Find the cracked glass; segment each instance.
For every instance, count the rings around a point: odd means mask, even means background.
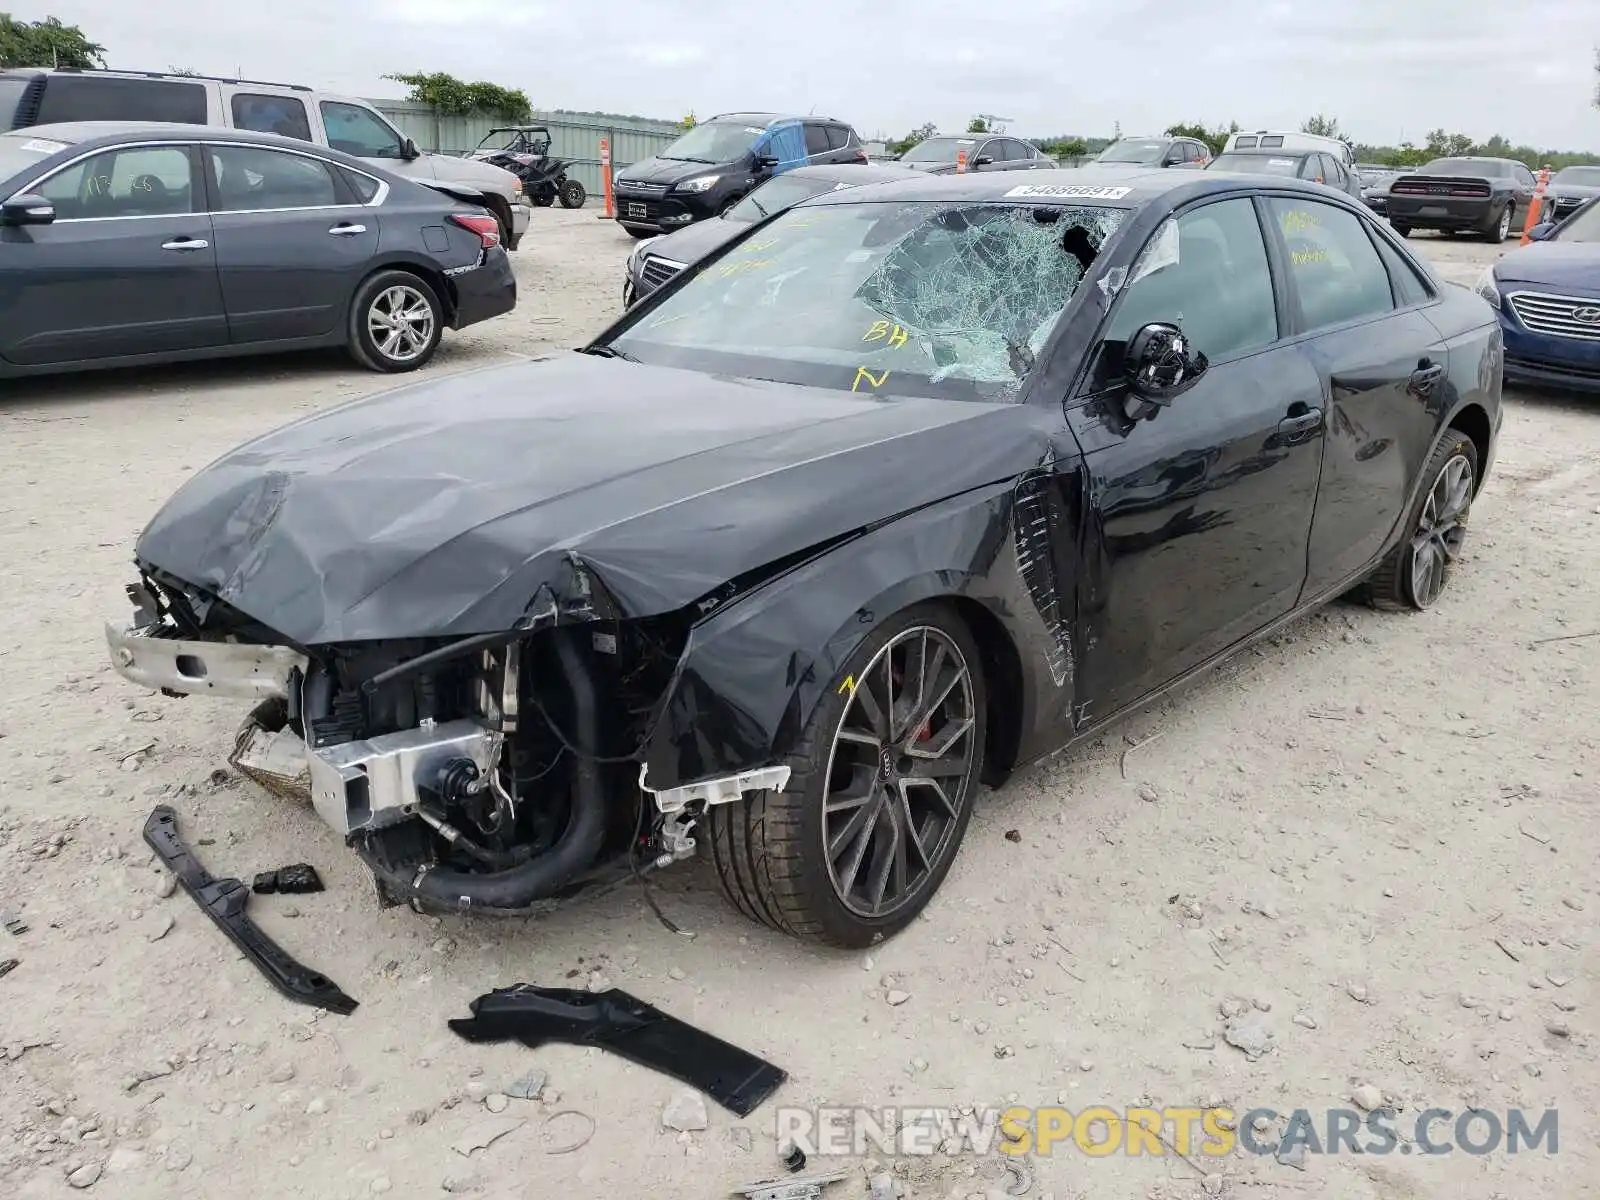
[[[884,395],[922,395],[1001,402],[1013,401],[1103,243],[1126,217],[1126,209],[1092,205],[900,202],[802,204],[759,230],[727,254],[704,265],[610,343],[620,353],[645,362]]]

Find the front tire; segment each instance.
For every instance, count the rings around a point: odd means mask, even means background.
[[[435,354],[442,334],[444,310],[433,288],[419,276],[401,270],[383,270],[372,275],[358,288],[351,307],[347,343],[352,357],[364,367],[383,373],[406,373],[425,365]]]
[[[1470,438],[1453,428],[1430,457],[1422,476],[1428,483],[1410,508],[1404,528],[1408,531],[1382,563],[1364,588],[1364,597],[1374,608],[1421,611],[1431,607],[1442,593],[1454,571],[1463,544],[1479,468],[1478,450]]]
[[[853,653],[815,708],[795,750],[786,760],[792,771],[785,789],[709,808],[709,853],[726,896],[745,916],[784,933],[845,948],[861,948],[899,932],[926,906],[953,864],[972,811],[984,754],[986,697],[980,653],[964,623],[946,606],[923,603],[881,624]]]

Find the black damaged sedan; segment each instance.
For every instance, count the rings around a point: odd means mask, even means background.
[[[1483,298],[1440,281],[1353,200],[1290,179],[1105,169],[926,179],[853,188],[802,202],[680,273],[577,353],[413,385],[301,420],[239,448],[186,482],[137,540],[136,620],[106,628],[117,669],[145,686],[254,700],[234,761],[277,792],[303,794],[372,871],[382,899],[427,910],[525,912],[696,854],[709,857],[733,905],[776,930],[855,947],[902,929],[950,871],[982,784],[1083,738],[1317,605],[1354,590],[1383,609],[1425,609],[1442,599],[1494,452],[1501,416],[1502,335]]]

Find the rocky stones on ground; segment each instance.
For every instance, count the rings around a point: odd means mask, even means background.
[[[524,1125],[524,1120],[502,1117],[489,1117],[468,1125],[452,1143],[452,1149],[463,1156],[470,1156],[474,1151],[488,1148],[496,1141]]]
[[[682,1132],[700,1131],[707,1128],[709,1122],[706,1103],[700,1093],[689,1089],[682,1089],[675,1093],[663,1109],[661,1123],[664,1128]]]
[[[1272,1050],[1272,1036],[1260,1020],[1252,1016],[1237,1018],[1228,1022],[1224,1029],[1224,1037],[1228,1044],[1242,1051],[1250,1061],[1255,1061]]]
[[[904,990],[896,989],[890,989],[885,996],[886,1002],[891,1006],[900,1006],[907,1002],[910,998],[910,994]]]
[[[484,1099],[484,1106],[489,1112],[498,1114],[504,1112],[509,1105],[509,1097],[502,1093],[489,1093]]]
[[[518,1078],[504,1088],[504,1094],[513,1099],[536,1100],[547,1083],[547,1072],[534,1068]]]
[[[1364,1111],[1370,1112],[1384,1106],[1384,1099],[1380,1089],[1370,1084],[1363,1084],[1355,1088],[1351,1094],[1351,1100]]]
[[[100,1179],[103,1169],[103,1164],[97,1161],[92,1161],[81,1166],[70,1172],[67,1176],[67,1181],[70,1186],[76,1189],[86,1189],[92,1186]]]

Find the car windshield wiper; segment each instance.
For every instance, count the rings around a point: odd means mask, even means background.
[[[752,195],[747,197],[748,202],[764,217],[770,215],[767,209],[763,206]]]
[[[593,345],[582,348],[579,352],[600,357],[616,359],[631,362],[639,362],[637,358],[608,345]]]
[[[703,163],[712,163],[714,160],[691,156],[676,156],[660,155],[659,157],[672,161],[677,161]]]

